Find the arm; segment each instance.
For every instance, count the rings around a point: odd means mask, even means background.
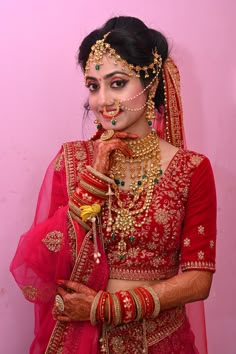
[[[188,200],[186,206],[186,213],[182,231],[181,240],[180,263],[183,272],[170,279],[161,282],[154,285],[153,288],[157,293],[160,299],[161,309],[164,310],[191,302],[206,299],[209,295],[213,274],[215,270],[215,251],[216,229],[216,196],[214,179],[209,159],[205,158],[203,160],[195,170],[191,178]]]
[[[213,274],[208,271],[201,271],[191,270],[179,274],[169,279],[153,285],[153,289],[155,290],[158,295],[160,302],[161,310],[165,310],[169,309],[192,302],[206,299],[209,294],[212,281]]]

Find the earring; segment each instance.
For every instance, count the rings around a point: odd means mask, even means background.
[[[155,96],[155,92],[151,92],[151,90],[148,97],[147,103],[146,118],[148,122],[148,125],[151,126],[152,124],[153,119],[155,119],[155,104],[153,100],[154,96]]]
[[[99,131],[102,127],[101,123],[96,119],[94,120],[94,124],[98,125],[97,126],[97,128]]]

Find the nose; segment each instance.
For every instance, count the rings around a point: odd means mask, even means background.
[[[112,105],[114,100],[112,98],[107,88],[102,85],[101,85],[99,90],[98,97],[98,105],[101,107]]]

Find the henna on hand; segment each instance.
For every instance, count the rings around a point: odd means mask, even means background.
[[[58,320],[63,322],[80,321],[90,321],[90,314],[91,306],[93,302],[94,298],[97,293],[96,291],[80,283],[75,282],[73,281],[62,280],[58,281],[59,287],[57,293],[63,298],[65,309],[64,307],[64,311],[53,315]]]
[[[104,140],[99,139],[95,141],[94,146],[94,157],[93,166],[95,169],[101,173],[106,175],[109,171],[112,157],[112,153],[116,150],[120,150],[125,156],[131,157],[132,155],[132,151],[127,144],[123,141],[120,139],[134,139],[138,137],[136,134],[133,134],[125,132],[115,132],[115,133],[112,138],[113,139],[102,141]]]

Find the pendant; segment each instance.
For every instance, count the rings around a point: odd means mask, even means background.
[[[127,252],[126,251],[126,247],[127,245],[125,241],[124,240],[124,235],[121,235],[121,241],[118,242],[118,253],[121,260],[123,260],[124,259]]]

